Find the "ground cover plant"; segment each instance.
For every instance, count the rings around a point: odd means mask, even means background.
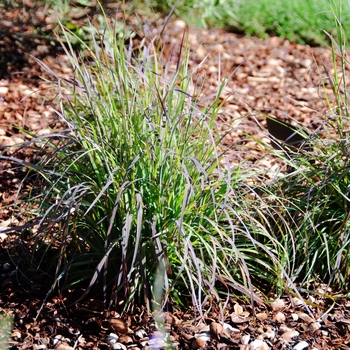
[[[302,142],[298,146],[285,149],[280,153],[291,167],[289,172],[268,189],[268,195],[272,202],[281,207],[285,215],[274,223],[272,229],[279,237],[280,242],[285,242],[285,247],[290,249],[288,256],[293,258],[293,279],[308,285],[322,281],[334,286],[341,290],[347,290],[349,286],[349,266],[350,262],[349,247],[350,242],[349,228],[349,140],[346,131],[349,126],[348,95],[347,96],[348,78],[347,68],[349,63],[346,48],[345,32],[342,26],[337,24],[342,23],[342,14],[338,6],[332,6],[333,14],[336,20],[337,33],[332,39],[332,49],[334,64],[334,72],[332,76],[320,67],[323,77],[323,87],[324,95],[329,107],[329,113],[316,128],[313,122],[308,126],[313,128],[313,132],[300,129]],[[332,93],[326,93],[326,85],[330,86]],[[289,230],[293,233],[289,238],[286,234]]]
[[[265,38],[270,35],[277,36],[287,39],[294,42],[305,43],[313,45],[320,45],[329,44],[329,41],[323,30],[333,33],[334,25],[334,18],[329,6],[330,2],[327,0],[318,1],[314,0],[302,1],[272,1],[268,0],[256,1],[223,0],[219,1],[214,0],[198,1],[194,0],[189,2],[185,2],[179,1],[177,5],[177,15],[182,17],[191,24],[203,26],[223,27],[241,33],[258,36]],[[159,8],[163,10],[168,10],[173,4],[173,2],[164,1],[149,1],[141,2],[141,6],[144,2],[147,7]],[[344,23],[349,22],[348,11],[349,4],[345,1],[341,1]],[[348,36],[348,28],[345,29]]]
[[[205,97],[193,79],[194,72],[188,69],[189,51],[186,44],[186,32],[183,39],[183,53],[179,52],[175,63],[162,61],[156,37],[134,50],[132,38],[115,30],[119,26],[107,27],[101,32],[91,26],[92,35],[90,45],[80,42],[86,50],[76,54],[66,33],[67,51],[76,74],[72,82],[57,79],[61,110],[56,112],[67,125],[66,132],[34,138],[33,143],[42,147],[47,153],[40,164],[30,167],[38,174],[38,190],[34,190],[29,199],[36,217],[27,226],[30,230],[26,239],[21,237],[22,258],[20,268],[26,278],[28,265],[52,280],[50,292],[83,287],[82,298],[88,295],[98,295],[109,305],[128,305],[132,302],[145,303],[151,309],[151,300],[156,299],[159,307],[165,304],[170,296],[174,302],[183,306],[187,297],[199,312],[208,300],[220,300],[221,293],[235,290],[253,298],[254,292],[249,277],[270,270],[269,279],[281,271],[276,255],[280,244],[271,237],[269,246],[265,247],[256,240],[260,235],[266,236],[268,232],[251,217],[245,196],[251,190],[244,182],[256,176],[248,169],[227,169],[217,148],[221,136],[215,132],[215,120],[218,113],[220,90],[213,96]],[[253,225],[255,239],[249,233]],[[226,288],[217,289],[218,283]],[[268,259],[263,258],[266,250]]]

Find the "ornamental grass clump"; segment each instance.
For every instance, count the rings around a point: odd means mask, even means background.
[[[298,128],[304,142],[297,147],[291,147],[287,144],[274,153],[288,165],[288,173],[261,190],[262,195],[270,211],[262,210],[261,218],[268,223],[269,231],[284,247],[288,260],[279,262],[289,273],[291,279],[304,287],[309,287],[319,283],[326,283],[339,290],[349,288],[350,254],[350,229],[349,225],[350,211],[350,170],[349,155],[350,142],[348,133],[349,125],[348,91],[349,61],[345,48],[346,42],[338,6],[333,6],[337,39],[329,35],[332,42],[332,51],[334,67],[332,74],[324,67],[320,67],[321,87],[330,112],[321,120],[316,121],[312,132],[300,131],[302,127]],[[280,214],[271,216],[271,210]]]
[[[249,274],[276,270],[275,248],[279,242],[270,243],[273,249],[266,257],[273,262],[267,263],[262,253],[266,248],[251,240],[249,225],[253,225],[245,197],[251,190],[244,181],[255,176],[251,170],[231,169],[228,162],[222,166],[225,157],[217,151],[220,138],[215,127],[215,121],[220,105],[221,85],[216,95],[207,97],[202,102],[200,88],[194,84],[188,62],[190,55],[185,36],[175,64],[162,58],[158,37],[143,41],[138,48],[133,47],[132,37],[124,32],[115,32],[112,21],[102,32],[91,26],[91,43],[80,42],[84,50],[78,53],[71,47],[69,37],[65,36],[66,52],[75,71],[75,77],[69,81],[57,78],[60,107],[57,113],[66,126],[65,131],[33,140],[45,143],[46,155],[35,169],[41,188],[32,192],[29,200],[36,218],[29,225],[32,245],[26,246],[20,241],[21,255],[26,250],[27,262],[35,271],[43,274],[53,281],[49,291],[81,290],[78,300],[90,295],[100,297],[109,305],[130,305],[133,301],[151,307],[151,300],[156,299],[157,309],[165,304],[170,296],[175,303],[184,305],[188,299],[199,311],[208,300],[219,300],[221,296],[233,291],[254,296]]]

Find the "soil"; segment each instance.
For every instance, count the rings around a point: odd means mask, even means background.
[[[44,280],[19,282],[18,271],[8,255],[9,239],[4,230],[15,223],[13,215],[15,209],[17,223],[25,221],[25,207],[21,206],[20,197],[30,189],[30,183],[18,193],[21,180],[25,175],[20,162],[35,162],[40,156],[40,150],[22,146],[36,135],[44,135],[62,127],[62,123],[55,117],[54,109],[57,104],[55,90],[50,82],[54,79],[42,67],[46,64],[58,78],[69,79],[74,75],[68,60],[53,33],[56,28],[54,15],[47,4],[23,0],[9,7],[0,7],[0,273],[0,311],[3,316],[14,317],[10,345],[11,349],[113,349],[138,348],[159,349],[168,347],[163,341],[178,349],[350,349],[350,302],[345,298],[338,297],[328,286],[319,286],[303,294],[305,302],[288,294],[275,303],[256,304],[254,310],[249,303],[232,297],[223,312],[217,304],[207,305],[203,315],[189,311],[187,313],[173,309],[156,317],[141,308],[135,308],[120,316],[116,311],[108,314],[98,300],[87,300],[82,303],[71,305],[79,291],[72,291],[64,296],[47,297]],[[205,96],[215,94],[223,78],[228,78],[221,97],[224,102],[218,121],[220,130],[230,130],[225,136],[223,147],[231,148],[236,145],[235,149],[228,152],[232,164],[242,159],[255,164],[261,151],[245,134],[267,139],[266,121],[262,113],[277,117],[294,125],[300,123],[315,133],[328,115],[332,115],[335,104],[332,90],[328,80],[333,74],[332,54],[330,48],[317,48],[292,43],[273,37],[264,40],[235,34],[216,29],[187,28],[182,20],[173,20],[168,23],[162,39],[165,57],[176,66],[183,33],[187,30],[191,52],[190,68],[196,67],[192,89],[194,94],[202,84]],[[140,37],[150,40],[161,30],[164,19],[160,16],[147,17],[142,14],[128,18],[128,25],[136,30]],[[86,13],[93,19],[99,12],[98,6],[91,1],[89,6],[71,5],[67,19],[78,28],[84,26]],[[106,5],[107,14],[114,15],[119,5],[109,1]],[[264,160],[266,168],[275,166],[272,159]],[[10,155],[18,161],[4,161],[5,156]],[[330,101],[325,100],[325,92]],[[241,144],[241,152],[236,152]]]

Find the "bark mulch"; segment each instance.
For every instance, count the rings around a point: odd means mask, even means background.
[[[144,309],[136,307],[121,315],[115,310],[107,313],[101,301],[89,299],[77,304],[72,303],[82,291],[72,290],[63,296],[45,296],[50,286],[43,276],[26,281],[25,274],[13,263],[7,251],[11,248],[11,237],[1,232],[14,222],[14,210],[17,222],[25,221],[25,207],[21,206],[20,197],[30,189],[30,183],[18,193],[20,183],[25,174],[20,165],[0,159],[0,315],[9,322],[14,317],[10,343],[10,349],[201,349],[350,349],[350,300],[338,296],[329,287],[321,285],[303,293],[304,302],[291,294],[278,299],[271,294],[271,302],[251,304],[243,299],[231,298],[223,311],[215,303],[204,306],[202,315],[189,308],[187,312],[177,310],[170,306],[166,312],[151,315]],[[333,94],[326,75],[332,73],[333,66],[330,48],[314,48],[288,42],[275,37],[264,40],[242,36],[215,29],[189,28],[189,41],[192,52],[190,64],[192,68],[199,65],[194,75],[193,92],[202,84],[206,95],[215,94],[222,78],[229,78],[221,98],[226,99],[219,117],[221,130],[233,129],[224,138],[224,146],[242,145],[241,152],[230,150],[231,163],[244,159],[253,163],[261,158],[255,143],[245,137],[245,132],[261,138],[267,135],[265,118],[257,110],[293,123],[297,121],[308,127],[311,131],[316,130],[321,120],[331,112],[323,93]],[[41,77],[49,78],[31,56],[39,58],[60,77],[69,79],[73,73],[66,57],[52,34],[55,25],[49,5],[23,0],[18,7],[0,7],[0,156],[9,154],[18,159],[31,162],[40,157],[39,151],[22,147],[8,147],[28,141],[33,137],[26,130],[41,136],[63,126],[54,118],[55,89]],[[168,23],[163,40],[164,53],[175,66],[185,25],[180,19]],[[92,7],[74,7],[70,20],[78,26],[82,23],[82,13],[93,17],[97,10]],[[158,28],[148,18],[139,34],[151,38],[155,33],[146,28]],[[112,14],[117,3],[109,2],[106,8]],[[130,24],[139,27],[138,17],[130,18]],[[4,327],[0,332],[0,349],[4,341]],[[264,161],[266,168],[274,166],[273,160]]]

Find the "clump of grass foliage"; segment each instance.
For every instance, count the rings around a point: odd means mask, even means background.
[[[250,170],[234,169],[222,165],[223,155],[218,153],[219,135],[216,131],[215,122],[220,106],[219,98],[223,83],[215,96],[207,96],[201,101],[201,87],[194,84],[195,68],[189,69],[188,62],[190,54],[185,35],[176,63],[163,60],[157,36],[134,51],[131,37],[125,32],[116,32],[114,23],[105,18],[106,26],[101,32],[91,25],[91,42],[81,42],[83,49],[78,55],[71,46],[67,29],[63,30],[67,44],[67,53],[75,72],[74,81],[57,80],[61,109],[57,112],[68,128],[63,132],[34,139],[35,145],[42,144],[47,153],[40,163],[32,167],[39,177],[40,189],[31,193],[29,200],[38,219],[32,221],[31,240],[34,244],[27,247],[29,263],[38,272],[45,273],[53,281],[51,289],[63,290],[84,287],[82,296],[99,294],[107,302],[128,305],[133,301],[150,304],[151,299],[159,296],[157,302],[164,306],[170,294],[174,303],[181,304],[189,297],[198,311],[209,300],[219,300],[221,292],[237,291],[253,296],[250,274],[273,280],[280,271],[277,255],[280,245],[272,237],[268,247],[263,246],[250,235],[253,230],[255,237],[269,234],[252,216],[245,197],[252,191],[244,181],[255,176]]]
[[[331,76],[325,69],[320,67],[320,75],[323,84],[325,100],[329,108],[329,113],[321,122],[315,132],[311,133],[301,132],[308,137],[305,145],[299,149],[290,149],[275,154],[287,163],[291,171],[277,181],[262,189],[269,203],[270,210],[280,212],[280,216],[261,214],[263,221],[269,216],[268,225],[275,236],[285,248],[289,261],[288,269],[291,273],[292,280],[308,286],[321,282],[325,282],[340,289],[348,290],[349,286],[350,262],[350,228],[349,224],[350,210],[350,199],[349,195],[350,187],[349,136],[347,131],[349,126],[348,81],[349,61],[346,49],[347,44],[344,29],[341,24],[344,20],[339,7],[335,3],[331,7],[334,17],[337,34],[333,36],[329,35],[332,43],[332,51],[334,66],[334,72]],[[329,86],[332,91],[332,96],[327,93]]]

